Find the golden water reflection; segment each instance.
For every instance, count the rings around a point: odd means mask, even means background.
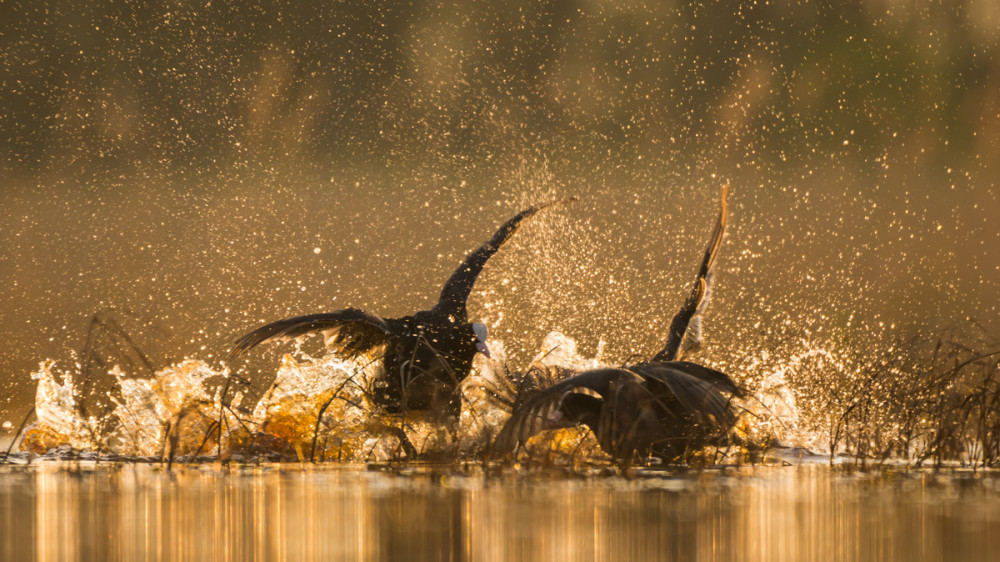
[[[87,560],[673,560],[682,561],[740,560],[783,561],[834,560],[994,560],[1000,546],[1000,482],[993,476],[917,474],[850,476],[822,466],[747,469],[726,474],[715,472],[664,477],[573,479],[532,476],[490,478],[426,472],[402,475],[356,469],[276,466],[225,468],[212,466],[164,468],[152,465],[82,467],[60,464],[0,468],[0,560]]]

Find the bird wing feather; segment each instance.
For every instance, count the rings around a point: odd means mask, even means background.
[[[498,458],[509,455],[533,436],[544,430],[556,412],[560,412],[565,398],[572,393],[581,393],[606,398],[612,381],[624,375],[635,376],[624,369],[598,369],[584,372],[555,384],[538,392],[524,401],[512,414],[498,434],[491,447],[491,457]]]
[[[707,427],[714,427],[726,430],[735,418],[731,407],[733,397],[743,395],[732,379],[723,373],[697,364],[685,362],[645,364],[632,368],[637,374],[647,380],[655,381],[665,386],[676,399],[685,412],[677,412],[699,420]]]
[[[340,311],[307,315],[284,319],[263,326],[243,336],[236,341],[229,355],[229,359],[266,341],[292,339],[312,332],[323,331],[327,340],[327,344],[350,357],[360,355],[385,342],[392,330],[385,320],[375,315],[359,309],[349,308]]]
[[[663,349],[652,359],[656,361],[672,361],[676,359],[686,332],[694,316],[703,314],[707,307],[711,286],[713,280],[712,269],[722,242],[727,220],[729,188],[727,184],[722,190],[719,216],[707,247],[690,296],[672,321],[666,344]],[[701,325],[700,320],[696,324],[696,338],[700,344],[700,329]]]
[[[513,236],[523,221],[545,208],[556,204],[576,201],[575,197],[537,205],[524,210],[514,216],[507,221],[496,231],[492,237],[475,250],[467,255],[463,261],[444,284],[438,301],[433,310],[442,314],[453,315],[462,322],[467,321],[466,303],[476,280],[487,262],[500,248],[505,242]]]

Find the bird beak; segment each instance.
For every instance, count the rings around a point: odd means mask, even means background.
[[[491,358],[491,354],[487,345],[483,342],[476,342],[476,351],[482,354],[488,358]]]

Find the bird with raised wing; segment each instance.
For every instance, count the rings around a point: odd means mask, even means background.
[[[672,321],[665,347],[650,360],[636,365],[583,371],[541,389],[521,393],[511,416],[494,440],[490,455],[496,458],[511,455],[533,436],[547,429],[585,425],[592,431],[603,451],[628,467],[638,456],[656,455],[668,461],[681,458],[687,451],[719,442],[736,423],[738,415],[732,401],[744,393],[727,374],[690,362],[677,360],[680,354],[700,342],[700,320],[707,306],[714,274],[713,266],[721,244],[727,219],[728,186],[723,188],[720,214],[707,247],[690,296]],[[524,381],[531,387],[531,376]],[[544,373],[537,374],[543,381],[546,377]],[[696,328],[687,333],[692,323]]]
[[[486,325],[469,321],[466,304],[476,280],[486,263],[515,232],[525,220],[551,205],[576,200],[571,198],[534,206],[520,212],[504,223],[489,240],[468,255],[444,284],[437,302],[432,308],[398,318],[386,318],[355,308],[283,319],[263,326],[238,339],[229,355],[229,359],[266,341],[293,339],[312,332],[322,332],[328,348],[344,358],[373,357],[382,364],[368,391],[369,399],[390,413],[414,410],[429,410],[440,414],[457,415],[460,409],[457,386],[470,372],[475,354],[480,353],[489,356]]]

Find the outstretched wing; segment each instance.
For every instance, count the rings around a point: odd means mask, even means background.
[[[742,396],[743,392],[729,376],[721,372],[694,363],[684,362],[645,363],[631,369],[646,381],[655,381],[665,386],[677,400],[683,410],[677,414],[699,421],[703,428],[713,433],[721,433],[727,431],[735,421],[736,417],[732,402],[734,397]]]
[[[360,355],[385,342],[390,332],[390,328],[384,319],[359,309],[349,308],[335,312],[315,314],[284,319],[268,324],[249,333],[238,339],[228,357],[230,358],[268,340],[283,340],[292,339],[311,332],[324,331],[328,345],[349,357]]]
[[[612,382],[624,375],[635,377],[629,371],[622,369],[600,369],[585,372],[555,384],[530,397],[514,411],[495,439],[491,449],[491,457],[498,458],[509,455],[533,436],[546,429],[564,426],[566,422],[577,423],[583,422],[587,416],[592,416],[592,421],[596,421],[602,404],[609,391]]]
[[[707,247],[691,294],[671,323],[668,339],[664,348],[654,357],[652,361],[672,361],[676,359],[682,342],[693,317],[698,316],[695,325],[695,339],[700,344],[700,336],[701,325],[700,318],[708,304],[708,298],[713,278],[712,269],[722,241],[727,219],[728,211],[727,201],[729,192],[729,185],[722,187],[720,214]]]
[[[467,321],[466,303],[475,282],[489,258],[493,256],[508,239],[512,237],[523,221],[545,208],[556,204],[576,201],[575,197],[554,201],[534,206],[519,213],[504,223],[489,240],[468,255],[443,286],[439,299],[433,310],[437,313],[454,316],[461,322]]]

